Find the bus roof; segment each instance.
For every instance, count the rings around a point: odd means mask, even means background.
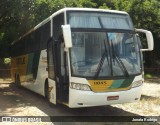
[[[111,13],[124,14],[129,14],[127,12],[115,10],[109,10],[103,9],[89,8],[65,8],[61,9],[52,14],[52,15],[40,23],[36,26],[33,28],[36,29],[50,20],[55,16],[61,13],[68,11],[85,11],[100,12],[107,12]]]
[[[13,45],[15,43],[24,37],[28,34],[40,27],[49,21],[55,16],[61,13],[68,11],[85,11],[100,12],[106,12],[110,13],[123,14],[129,14],[127,12],[115,10],[100,9],[96,8],[65,8],[61,9],[57,11],[47,18],[34,27],[23,35],[17,39],[17,40],[12,42]]]
[[[58,13],[57,14],[62,12],[69,11],[90,11],[103,12],[117,13],[122,14],[127,14],[127,12],[115,10],[99,9],[97,8],[65,8],[61,9],[54,14]],[[52,14],[51,17],[55,15],[53,14]]]

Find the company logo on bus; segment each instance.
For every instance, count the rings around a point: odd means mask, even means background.
[[[105,81],[96,81],[95,80],[94,85],[103,85],[108,83]]]
[[[111,85],[112,87],[113,80],[88,80],[89,84],[91,85],[91,89],[95,92],[104,92],[108,90]]]

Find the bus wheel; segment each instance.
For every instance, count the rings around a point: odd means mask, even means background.
[[[46,80],[45,83],[45,97],[47,100],[48,102],[49,100],[49,89],[48,80]]]
[[[18,75],[16,75],[15,82],[17,87],[20,87],[20,76]]]
[[[14,83],[17,84],[17,75],[15,73],[14,79]]]

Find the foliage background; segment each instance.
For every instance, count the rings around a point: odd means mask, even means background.
[[[153,33],[155,46],[154,51],[150,52],[145,52],[144,55],[145,64],[145,68],[156,68],[160,70],[160,48],[159,50],[160,44],[160,0],[0,0],[0,55],[1,59],[5,57],[9,57],[8,50],[9,45],[16,39],[22,35],[30,29],[46,18],[56,11],[62,8],[67,7],[77,7],[100,8],[107,9],[120,10],[125,11],[129,13],[132,19],[135,28],[140,28],[149,30]]]

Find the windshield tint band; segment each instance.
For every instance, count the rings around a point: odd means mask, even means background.
[[[131,33],[132,34],[136,32],[133,30],[129,30],[115,29],[103,29],[89,28],[71,28],[71,31],[74,32],[115,32],[119,33],[117,32],[122,33]]]
[[[111,13],[105,12],[91,12],[83,11],[75,12],[71,11],[73,12],[69,12],[68,16],[67,14],[68,20],[68,24],[70,24],[72,28],[91,28],[108,29],[120,29],[133,30],[133,25],[131,20],[128,14]]]

